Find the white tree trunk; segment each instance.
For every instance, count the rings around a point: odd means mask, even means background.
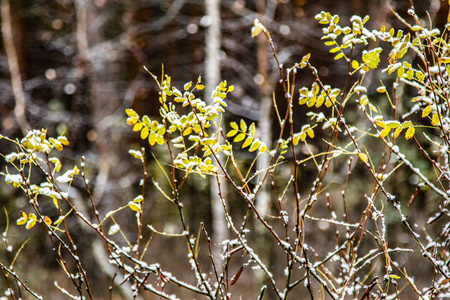
[[[205,0],[206,15],[210,22],[206,35],[206,41],[205,50],[206,54],[205,69],[205,77],[206,81],[205,88],[205,101],[212,101],[211,97],[214,90],[220,81],[220,63],[219,56],[221,37],[221,32],[220,28],[221,24],[220,11],[220,0]],[[215,242],[215,253],[213,253],[216,261],[216,265],[219,266],[221,251],[221,242],[227,238],[227,230],[226,221],[222,205],[219,197],[219,193],[216,178],[212,177],[210,179],[210,187],[213,227],[213,242]],[[221,184],[222,196],[226,198],[226,184]]]

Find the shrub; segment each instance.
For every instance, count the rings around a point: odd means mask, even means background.
[[[256,124],[243,119],[227,122],[223,117],[227,106],[226,97],[235,88],[222,81],[207,103],[195,95],[204,88],[201,77],[180,89],[172,85],[170,76],[153,77],[159,88],[160,118],[151,120],[130,108],[126,110],[127,124],[153,147],[166,147],[169,160],[163,162],[156,159],[167,182],[152,182],[161,194],[177,209],[182,230],[177,234],[163,233],[144,221],[144,206],[152,199],[144,191],[148,179],[145,148],[128,152],[142,164],[141,190],[130,196],[127,204],[109,211],[99,211],[91,195],[83,157],[79,166],[64,166],[55,154],[70,143],[64,136],[48,137],[46,130],[31,130],[21,141],[2,136],[2,140],[14,144],[17,150],[3,155],[9,165],[3,174],[6,184],[22,190],[29,201],[15,222],[30,231],[36,225],[44,227],[62,268],[75,287],[70,291],[56,284],[63,293],[73,298],[93,298],[93,287],[73,235],[70,220],[82,221],[102,242],[110,258],[100,264],[112,264],[123,279],[113,277],[110,292],[125,282],[131,282],[129,294],[134,297],[147,291],[163,298],[185,298],[188,291],[209,299],[232,299],[233,286],[251,275],[258,284],[258,300],[268,293],[274,298],[285,299],[306,291],[310,295],[333,299],[356,298],[398,298],[403,294],[424,299],[448,297],[450,282],[448,245],[450,228],[448,218],[449,190],[450,100],[449,95],[450,55],[445,32],[424,27],[412,7],[408,13],[414,21],[412,25],[398,16],[408,30],[386,29],[370,30],[366,27],[369,17],[352,16],[348,26],[342,25],[339,17],[323,11],[315,17],[324,26],[322,38],[336,60],[347,66],[347,78],[342,87],[332,87],[322,81],[308,54],[288,69],[280,64],[269,31],[256,19],[251,36],[265,35],[278,65],[286,109],[282,112],[274,100],[274,110],[280,134],[274,147],[264,144],[258,136]],[[180,190],[192,176],[215,177],[222,209],[232,239],[220,241],[201,224],[198,234],[188,227]],[[167,271],[158,263],[149,263],[144,258],[150,238],[142,235],[146,227],[159,236],[171,235],[182,246],[186,245],[186,259],[191,267],[191,276],[184,279]],[[8,289],[5,294],[16,300],[21,292],[39,298],[33,287],[26,284],[26,274],[18,274],[13,270],[20,251],[8,246],[8,226],[3,235],[7,251],[16,253],[10,261],[0,263]],[[69,191],[75,177],[83,179],[90,202],[90,213],[80,204],[75,204]],[[258,210],[256,204],[265,182],[270,183],[273,200],[273,215]],[[248,208],[239,215],[230,213],[230,201],[221,191],[224,184],[230,186],[240,201]],[[137,233],[127,235],[114,217],[120,214],[134,214]],[[296,87],[296,75],[301,69],[308,70],[315,82],[309,87]],[[315,174],[310,187],[299,180],[303,165],[315,166]],[[383,78],[374,94],[365,80],[370,72]],[[270,167],[259,170],[257,160],[263,152],[270,155]],[[306,107],[308,120],[297,117],[293,109],[298,106]],[[245,152],[253,159],[248,165],[242,164],[236,157]],[[243,260],[234,272],[231,261],[240,254]],[[212,250],[215,244],[224,246],[220,257]],[[199,244],[206,245],[208,251],[199,252]],[[267,252],[273,243],[276,248],[271,256]],[[405,175],[411,181],[405,186]],[[245,270],[253,267],[254,273]]]

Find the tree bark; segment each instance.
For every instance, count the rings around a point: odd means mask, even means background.
[[[23,84],[21,76],[18,53],[14,40],[14,36],[11,11],[9,0],[1,0],[1,15],[2,19],[1,23],[2,35],[10,73],[12,86],[12,90],[15,101],[14,115],[23,134],[25,135],[26,131],[31,128],[25,116],[26,108],[26,96],[23,88]]]
[[[205,87],[205,99],[210,102],[212,94],[219,83],[220,79],[220,63],[219,56],[221,36],[221,32],[220,28],[221,24],[220,11],[220,0],[205,0],[206,15],[210,18],[210,23],[206,35],[206,43],[205,48],[206,52],[205,71],[206,82]],[[227,237],[227,227],[224,212],[219,195],[218,186],[215,177],[210,177],[210,188],[213,229],[213,240],[215,243],[214,255],[216,262],[220,263],[220,258],[222,253],[221,244]],[[221,188],[223,197],[226,197],[226,185],[222,183]]]

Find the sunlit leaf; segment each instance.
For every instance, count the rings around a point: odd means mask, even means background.
[[[410,121],[406,121],[402,123],[402,128],[406,128],[405,129],[410,127],[411,125],[412,127],[412,122]]]
[[[27,221],[27,214],[25,212],[21,212],[21,216],[17,221],[17,225],[24,225]]]
[[[228,131],[226,136],[228,137],[232,137],[236,135],[238,132],[238,130],[234,129],[236,130],[232,130]],[[237,127],[237,124],[236,125]]]
[[[344,53],[341,53],[337,54],[334,58],[334,60],[338,60],[343,57],[344,57]]]
[[[246,148],[246,147],[250,146],[253,140],[253,139],[252,137],[248,137],[244,142],[242,145],[242,149]]]
[[[240,121],[240,128],[242,132],[246,132],[247,130],[247,126],[244,120],[242,118]]]
[[[141,211],[141,207],[140,203],[136,203],[132,201],[131,200],[128,204],[128,205],[130,208],[131,209],[134,211],[139,212]]]
[[[251,152],[252,152],[258,149],[259,145],[260,145],[260,141],[259,140],[255,140],[251,146],[249,150]]]
[[[402,131],[403,129],[403,127],[399,126],[401,127],[398,127],[395,129],[393,137],[396,138],[397,138]]]
[[[380,138],[382,138],[386,137],[389,133],[391,129],[390,127],[385,127],[380,133]]]
[[[245,137],[245,133],[241,133],[239,134],[234,138],[234,142],[238,142],[242,141]]]
[[[250,136],[254,136],[255,134],[256,129],[255,124],[256,123],[252,123],[250,126],[250,128],[249,132]]]
[[[234,129],[238,129],[238,124],[235,122],[230,122],[230,126]]]
[[[415,128],[412,126],[408,128],[405,134],[405,139],[407,139],[407,140],[413,137],[415,133]]]
[[[128,108],[127,110],[126,108],[126,113],[129,117],[134,118],[138,118],[138,117],[137,113],[133,110]]]
[[[143,123],[136,123],[133,127],[133,131],[138,132],[136,131],[140,131],[143,127]]]
[[[52,223],[52,219],[51,221],[50,217],[46,216],[44,218],[44,223],[50,226]]]
[[[375,90],[379,93],[385,93],[386,91],[386,87],[385,86],[381,86],[379,87]]]
[[[149,133],[149,129],[146,127],[145,127],[141,130],[140,135],[140,136],[142,139],[146,139],[148,137]]]
[[[422,112],[422,118],[425,118],[426,117],[431,113],[432,109],[431,105],[428,105]]]
[[[432,122],[431,122],[433,126],[436,126],[439,122],[439,114],[436,112],[435,112],[432,117]]]
[[[360,159],[364,162],[367,162],[368,160],[368,155],[365,153],[359,153],[357,154]]]
[[[142,120],[145,126],[149,127],[151,126],[151,122],[150,118],[146,115],[144,115],[144,118],[143,116]]]

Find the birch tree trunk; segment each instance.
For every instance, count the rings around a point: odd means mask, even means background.
[[[214,90],[219,83],[220,79],[220,63],[219,56],[221,36],[221,32],[220,28],[221,24],[220,11],[220,0],[205,0],[206,14],[210,21],[210,23],[206,35],[206,46],[205,76],[206,80],[205,89],[205,97],[206,101],[212,101],[211,97]],[[216,243],[214,256],[216,261],[219,262],[222,249],[221,248],[221,242],[227,238],[227,229],[225,217],[219,194],[216,178],[210,176],[210,189],[212,213],[213,239]],[[225,198],[226,194],[226,184],[221,185],[222,194]]]
[[[261,79],[259,84],[260,92],[260,106],[258,124],[258,128],[260,132],[261,141],[265,143],[268,149],[271,149],[272,138],[271,115],[272,100],[271,99],[271,84],[269,83],[268,72],[268,60],[267,41],[264,35],[260,34],[257,38],[257,59],[258,67],[257,65],[258,74],[262,80]],[[268,213],[270,206],[270,202],[269,183],[271,179],[267,178],[262,187],[258,195],[256,202],[256,206],[259,212],[263,214]],[[270,159],[268,152],[265,152],[260,155],[258,159],[259,170],[265,170],[269,167]],[[256,3],[261,22],[264,22],[265,8],[265,0],[258,0]]]

